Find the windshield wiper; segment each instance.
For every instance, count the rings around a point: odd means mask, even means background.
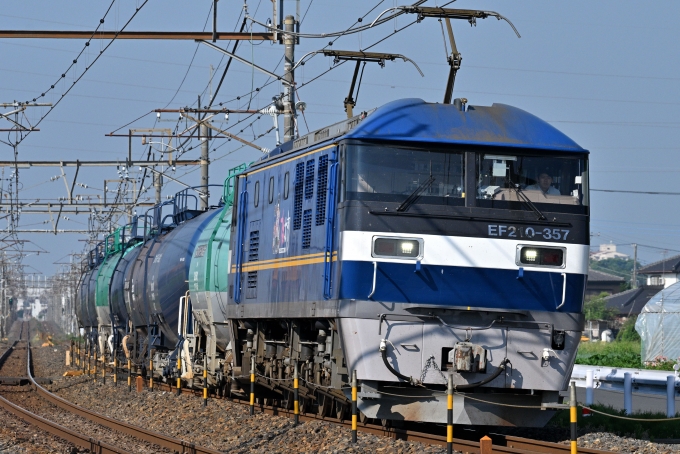
[[[512,189],[514,189],[518,196],[520,198],[539,216],[537,220],[545,220],[547,219],[543,213],[536,207],[534,203],[529,200],[529,199],[520,187],[520,186],[514,183],[508,178],[508,181]]]
[[[415,189],[400,205],[395,211],[401,212],[405,211],[420,197],[421,193],[431,186],[435,179],[431,174],[430,177]]]

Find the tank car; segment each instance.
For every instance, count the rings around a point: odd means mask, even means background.
[[[301,406],[341,417],[348,411],[348,382],[354,370],[361,384],[357,405],[365,417],[385,420],[437,422],[446,421],[445,382],[451,374],[457,391],[454,424],[542,426],[553,413],[521,407],[552,408],[561,401],[559,392],[566,389],[584,322],[582,310],[587,271],[589,235],[588,152],[552,126],[529,113],[507,105],[469,106],[460,100],[447,105],[406,98],[311,133],[277,147],[236,177],[233,207],[225,207],[220,219],[207,227],[193,253],[190,279],[196,328],[206,338],[211,373],[244,376],[254,361],[261,396],[289,405],[293,366],[299,367],[304,389]],[[222,249],[230,243],[230,256]]]

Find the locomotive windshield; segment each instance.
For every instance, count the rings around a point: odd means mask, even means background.
[[[419,192],[418,204],[464,205],[464,175],[463,170],[464,156],[463,152],[450,152],[432,149],[417,149],[375,145],[348,146],[346,153],[345,198],[356,200],[402,202],[415,192]]]
[[[361,144],[347,146],[344,155],[344,199],[351,200],[409,203],[423,205],[473,206],[517,210],[526,210],[527,201],[549,211],[587,214],[588,201],[587,162],[584,155],[557,155],[553,152],[518,151],[511,154],[496,151],[453,149],[438,147],[411,148],[394,146]],[[474,174],[464,175],[466,158],[474,161]],[[465,187],[477,193],[468,195],[472,199],[465,204]]]
[[[532,203],[574,206],[588,205],[587,192],[587,173],[583,157],[571,157],[493,154],[489,153],[479,153],[477,157],[477,197],[479,206],[503,207],[496,202],[516,202],[528,199]]]

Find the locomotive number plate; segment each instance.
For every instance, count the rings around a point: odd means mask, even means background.
[[[570,232],[568,229],[551,228],[543,227],[519,226],[496,224],[488,224],[488,236],[491,237],[512,238],[525,239],[537,239],[549,241],[566,241]]]

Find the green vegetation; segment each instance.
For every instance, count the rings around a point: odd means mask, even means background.
[[[581,342],[576,357],[575,363],[580,364],[606,367],[637,368],[655,370],[673,371],[673,366],[675,361],[663,359],[650,364],[642,365],[641,352],[641,345],[639,340],[620,340],[618,336],[616,341],[611,343],[601,342]]]
[[[586,418],[581,417],[579,410],[578,424],[579,432],[610,432],[622,436],[632,436],[636,438],[653,440],[674,438],[678,438],[678,421],[646,422],[625,420],[595,413]],[[570,428],[570,417],[569,410],[560,410],[549,424],[559,427]],[[593,405],[592,409],[612,415],[626,416],[624,410],[616,410],[609,406]],[[639,419],[662,419],[666,417],[665,413],[656,413],[644,412],[628,416]]]
[[[599,295],[585,301],[584,306],[584,312],[587,320],[613,320],[618,313],[617,309],[606,307],[605,298],[609,294],[605,292],[599,293]]]
[[[641,339],[639,335],[635,329],[635,324],[637,320],[637,316],[633,316],[635,317],[630,317],[625,321],[618,334],[616,338],[616,342],[636,342],[640,343]]]
[[[593,269],[608,273],[631,280],[634,263],[633,259],[611,258],[598,261],[594,260],[590,260],[590,267]],[[638,277],[638,284],[642,284],[642,279]],[[638,261],[637,268],[642,267]]]
[[[609,367],[638,368],[642,367],[640,342],[620,341],[610,343],[602,342],[582,342],[579,346],[576,358],[576,364],[582,364]]]

